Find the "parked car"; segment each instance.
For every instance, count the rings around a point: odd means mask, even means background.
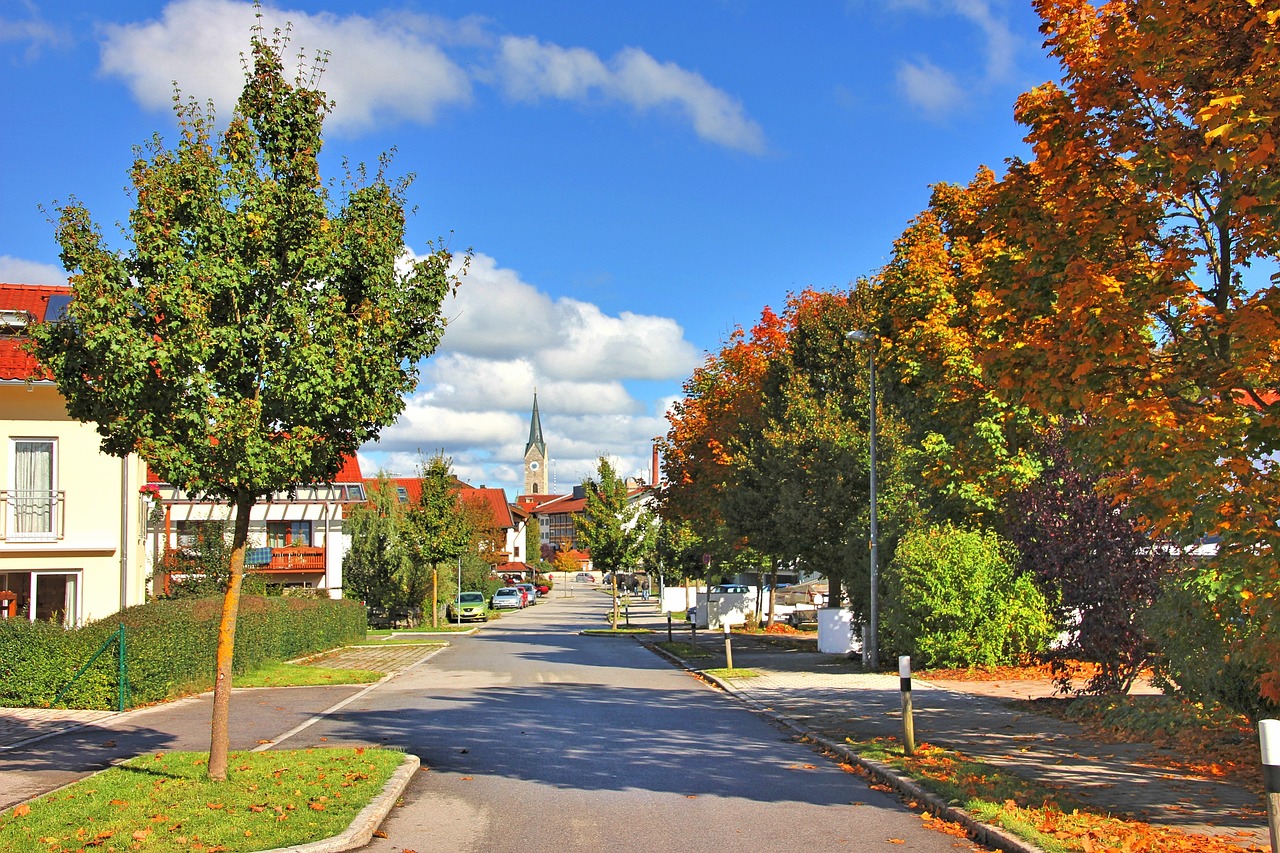
[[[492,597],[490,603],[493,610],[505,609],[521,609],[524,605],[524,596],[520,589],[513,587],[502,587],[497,590]]]
[[[544,580],[539,580],[533,583],[539,596],[545,596],[550,593],[551,587],[549,583]]]
[[[739,584],[721,584],[711,588],[711,594],[745,594],[750,592],[749,588],[745,585]]]
[[[586,572],[579,572],[575,577],[575,581],[581,583],[593,583],[593,578],[591,574]]]
[[[525,607],[536,603],[538,595],[538,591],[534,585],[530,583],[518,583],[513,586],[518,589],[525,595]]]
[[[466,591],[459,594],[458,598],[446,607],[446,616],[449,621],[487,620],[488,616],[483,592],[473,591]]]

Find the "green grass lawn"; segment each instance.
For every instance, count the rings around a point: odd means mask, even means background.
[[[379,792],[404,758],[403,753],[379,749],[350,748],[232,753],[227,782],[217,783],[206,780],[207,753],[163,752],[144,755],[0,814],[0,848],[11,853],[69,853],[82,850],[205,853],[241,853],[299,844],[338,835]]]
[[[265,665],[243,675],[235,677],[233,681],[235,687],[323,686],[327,685],[372,683],[383,677],[383,673],[353,669],[339,669],[299,664],[277,663]]]
[[[750,669],[734,667],[736,668],[715,668],[703,670],[704,673],[710,675],[720,678],[730,679],[739,678],[754,678],[759,677],[759,673]]]

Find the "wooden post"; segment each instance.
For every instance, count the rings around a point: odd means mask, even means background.
[[[1264,719],[1259,722],[1259,732],[1270,837],[1272,851],[1280,851],[1280,720],[1272,719]]]
[[[722,621],[724,635],[726,659],[726,666],[730,671],[734,668],[733,664],[731,640],[731,625],[726,621]]]
[[[899,669],[902,699],[904,742],[904,753],[908,756],[914,755],[915,748],[911,678],[911,657],[904,655],[899,657]]]

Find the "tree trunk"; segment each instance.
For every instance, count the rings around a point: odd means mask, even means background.
[[[772,627],[775,623],[775,617],[776,595],[778,572],[778,564],[776,560],[772,564],[768,605],[768,615],[766,628]]]
[[[250,514],[255,503],[254,497],[238,496],[235,503],[235,520],[229,576],[225,590],[216,651],[216,673],[211,730],[208,776],[212,781],[226,781],[227,775],[229,744],[229,723],[232,682],[232,667],[236,627],[241,591]]]

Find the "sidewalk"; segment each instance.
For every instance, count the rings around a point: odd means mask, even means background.
[[[212,692],[121,713],[102,711],[0,708],[0,811],[137,755],[158,750],[208,750]],[[232,690],[231,749],[250,750],[279,742],[320,714],[370,688],[368,684],[310,687],[248,688]],[[396,646],[350,648],[334,654],[318,665],[367,669],[388,673],[403,671],[439,651],[442,646]]]
[[[1150,824],[1175,827],[1189,833],[1217,836],[1267,850],[1269,839],[1264,801],[1259,795],[1230,783],[1156,765],[1156,749],[1150,745],[1100,743],[1075,724],[1035,713],[1010,700],[1048,694],[1025,682],[971,684],[967,682],[932,683],[914,679],[912,685],[915,741],[949,748],[1045,785],[1069,789],[1074,797],[1101,812],[1132,815]],[[781,648],[747,636],[732,636],[734,667],[754,670],[760,677],[715,681],[751,706],[821,741],[843,744],[846,738],[902,737],[900,679],[895,675],[862,673],[858,665],[842,656]],[[714,669],[725,665],[723,634],[699,631],[698,647],[714,656],[684,663],[692,670]],[[667,622],[654,607],[631,606],[631,625],[654,628],[658,642],[666,640]],[[676,641],[688,642],[691,636],[685,623],[674,631]]]

